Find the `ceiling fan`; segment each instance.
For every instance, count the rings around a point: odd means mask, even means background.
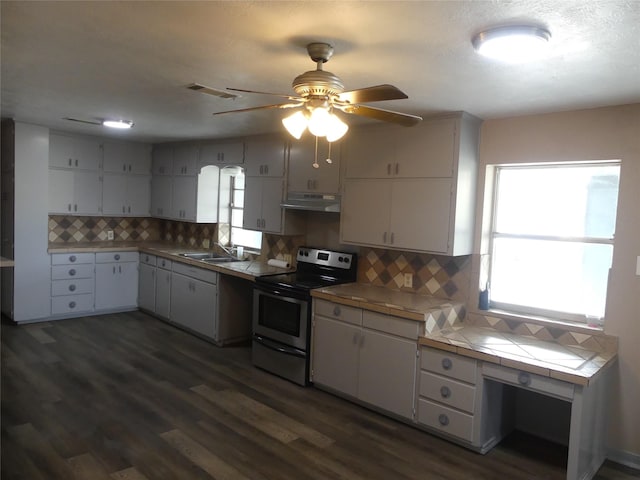
[[[296,77],[291,85],[297,96],[233,88],[226,88],[231,91],[271,95],[287,99],[290,103],[281,103],[213,113],[217,115],[264,109],[297,109],[293,114],[283,119],[283,123],[291,135],[298,139],[307,128],[315,137],[325,137],[330,142],[337,140],[345,134],[349,127],[334,112],[339,111],[406,126],[413,126],[423,119],[418,116],[362,105],[364,103],[409,98],[406,94],[393,85],[385,84],[355,90],[345,91],[344,85],[338,76],[322,69],[323,65],[332,57],[334,49],[329,43],[309,43],[306,48],[310,57],[317,65],[316,70],[308,71]]]

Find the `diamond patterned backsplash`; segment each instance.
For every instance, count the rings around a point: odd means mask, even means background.
[[[358,261],[358,281],[388,288],[419,293],[465,302],[468,298],[471,264],[471,256],[450,257],[361,247]],[[404,277],[405,273],[412,274],[413,288],[404,287]]]
[[[273,259],[284,260],[286,255],[291,255],[291,264],[296,264],[296,258],[298,247],[305,245],[305,235],[284,236],[269,234],[263,234],[262,255],[266,260]]]
[[[102,242],[108,240],[108,231],[114,231],[114,241],[158,241],[161,237],[161,221],[153,218],[123,217],[95,217],[50,215],[48,223],[48,242],[56,244],[64,244],[84,242]]]
[[[161,228],[161,240],[171,242],[190,247],[208,249],[212,247],[217,241],[216,224],[193,223],[169,220],[163,220]]]

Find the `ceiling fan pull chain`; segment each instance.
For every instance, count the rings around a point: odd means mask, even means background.
[[[328,142],[328,152],[326,160],[326,163],[331,164],[332,164],[331,154],[331,150],[332,142]]]
[[[315,150],[314,163],[312,164],[313,168],[319,168],[319,165],[317,161],[318,155],[318,138],[316,135],[315,140]]]

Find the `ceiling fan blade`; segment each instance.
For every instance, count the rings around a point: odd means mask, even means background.
[[[270,105],[266,105],[241,109],[231,110],[219,112],[214,112],[213,115],[218,115],[230,113],[244,112],[265,109],[269,109],[278,108],[282,109],[287,108],[293,108],[301,106],[303,104],[272,104]]]
[[[385,84],[381,85],[375,86],[344,92],[338,96],[339,100],[353,104],[360,103],[364,103],[389,100],[402,99],[409,98],[406,94],[393,85]]]
[[[379,120],[398,124],[404,126],[412,126],[417,124],[422,121],[422,117],[383,109],[360,105],[349,105],[340,108],[345,112]]]
[[[286,98],[292,100],[298,100],[302,102],[303,98],[284,94],[273,93],[269,92],[255,91],[251,90],[241,89],[227,87],[227,90],[236,91],[246,93],[261,94],[266,95],[277,96],[282,98]]]
[[[65,117],[62,119],[75,122],[88,124],[95,125],[101,125],[104,124],[100,121],[93,121],[78,119],[69,117]]]

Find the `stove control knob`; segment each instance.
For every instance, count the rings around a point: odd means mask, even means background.
[[[343,257],[339,256],[341,257],[338,257],[338,262],[340,262],[340,263],[344,261]]]
[[[344,260],[342,260],[346,263],[349,263],[350,261],[349,257],[344,257]]]

